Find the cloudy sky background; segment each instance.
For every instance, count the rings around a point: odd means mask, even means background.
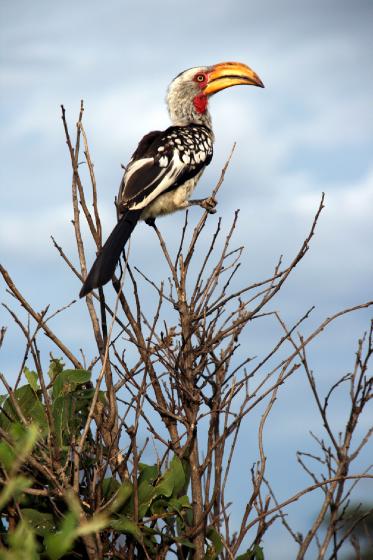
[[[184,68],[229,60],[245,61],[258,72],[267,89],[233,88],[218,95],[210,102],[216,136],[215,158],[198,186],[200,196],[209,193],[235,140],[239,144],[219,197],[218,213],[228,228],[234,209],[242,209],[235,242],[247,246],[239,284],[268,276],[281,253],[287,263],[294,255],[308,231],[323,190],[326,194],[326,206],[310,251],[273,305],[289,323],[296,321],[312,304],[317,306],[304,332],[340,309],[372,299],[373,117],[372,28],[373,6],[369,0],[343,1],[232,0],[178,3],[173,0],[126,2],[117,0],[52,3],[45,1],[31,1],[0,2],[1,73],[0,259],[29,301],[39,310],[50,303],[55,310],[75,298],[79,288],[52,247],[49,237],[52,233],[70,255],[75,255],[71,221],[70,188],[71,175],[60,117],[60,104],[64,103],[72,130],[82,97],[85,102],[85,125],[95,166],[104,225],[107,234],[115,221],[112,203],[122,174],[120,163],[126,163],[142,134],[169,125],[164,100],[167,83]],[[308,482],[296,465],[294,450],[313,448],[307,431],[318,426],[317,413],[301,374],[292,380],[273,411],[273,423],[267,426],[266,445],[270,471],[279,499],[285,499]],[[368,328],[372,311],[363,311],[337,322],[312,346],[311,363],[320,386],[326,388],[352,367],[357,338]],[[84,301],[55,323],[56,330],[69,346],[93,353]],[[21,338],[2,308],[0,322],[9,326],[0,360],[0,369],[12,378],[19,366]],[[159,270],[160,255],[153,233],[141,224],[133,240],[132,256]],[[291,549],[285,533],[274,529],[264,546],[269,558],[288,559]],[[254,353],[264,352],[278,332],[268,322],[247,337],[247,344]],[[289,508],[289,517],[302,532],[315,511],[316,499],[309,496],[306,506]],[[184,219],[180,214],[161,221],[162,233],[171,240]],[[245,493],[238,484],[230,489],[237,506],[232,516],[238,519]],[[336,423],[343,421],[343,396],[334,416]],[[51,348],[47,342],[42,346],[45,361]],[[240,468],[247,468],[253,460],[247,449],[247,460]],[[3,286],[0,299],[10,302]],[[368,484],[361,484],[361,496],[368,491]],[[190,218],[196,220],[201,213],[196,208]],[[362,418],[362,430],[368,426],[368,418]]]

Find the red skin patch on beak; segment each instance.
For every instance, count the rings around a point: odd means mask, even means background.
[[[206,112],[208,103],[208,99],[207,96],[202,93],[194,97],[193,102],[195,108],[198,113],[202,114]]]

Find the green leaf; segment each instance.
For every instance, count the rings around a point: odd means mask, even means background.
[[[11,434],[14,438],[14,439],[18,438],[16,442],[15,449],[16,460],[18,464],[21,464],[30,454],[36,442],[39,437],[39,427],[35,424],[31,424],[26,427],[16,423],[11,428]]]
[[[45,548],[50,560],[58,560],[71,549],[76,536],[77,519],[74,513],[70,512],[65,517],[60,528],[56,533],[47,535],[45,536],[44,541]]]
[[[157,465],[145,465],[147,464],[139,464],[140,475],[138,479],[138,496],[139,510],[138,514],[140,519],[145,516],[153,500],[157,495],[154,487],[152,483],[157,479],[159,472]],[[129,508],[125,508],[126,511],[133,512],[134,506],[134,499],[132,499]]]
[[[38,374],[34,371],[29,370],[27,367],[24,367],[24,373],[27,380],[32,389],[36,392],[38,388]]]
[[[187,527],[193,527],[193,516],[192,507],[187,496],[184,496],[179,499],[177,499],[177,503],[181,506],[178,511],[177,504],[175,508],[179,516],[176,519],[176,526],[178,534],[184,534]],[[170,504],[174,505],[173,499],[171,499]]]
[[[153,500],[156,496],[155,489],[149,482],[145,480],[138,487],[138,496],[139,510],[138,514],[140,519],[146,515],[146,513],[150,506]],[[131,511],[133,511],[133,500],[131,500]]]
[[[70,422],[73,421],[73,403],[71,395],[57,397],[52,404],[52,413],[54,420],[56,442],[59,447],[63,446],[64,440],[70,441],[71,437]]]
[[[139,469],[140,475],[138,479],[138,483],[139,485],[144,481],[150,482],[151,483],[155,481],[157,479],[159,474],[159,470],[157,465],[149,465],[142,463],[139,464]]]
[[[4,441],[0,443],[0,465],[4,467],[10,476],[15,475],[24,461],[31,452],[34,445],[39,436],[39,430],[37,426],[32,424],[26,427],[16,422],[10,426],[9,433],[12,443],[10,444]]]
[[[36,535],[41,536],[45,536],[49,534],[54,533],[57,529],[54,517],[51,513],[43,512],[39,512],[38,510],[26,508],[23,508],[21,511],[24,519],[27,523],[29,527],[33,529]]]
[[[254,545],[251,550],[249,550],[243,554],[239,556],[238,556],[236,560],[264,560],[264,555],[262,547],[258,545]]]
[[[174,537],[174,541],[178,543],[183,546],[193,549],[195,549],[195,545],[190,541],[185,538],[181,537]]]
[[[121,485],[115,478],[112,477],[104,479],[103,484],[103,496],[106,502],[113,498],[112,502],[107,506],[108,511],[115,512],[119,510],[127,503],[133,492],[133,487],[132,483],[128,479]]]
[[[212,546],[208,546],[207,552],[205,556],[205,560],[215,560],[223,549],[223,545],[222,540],[220,535],[212,525],[207,530],[206,537],[212,542]]]
[[[69,507],[70,512],[73,513],[77,522],[79,521],[81,512],[81,503],[77,496],[70,487],[66,492],[65,491],[64,498]]]
[[[192,507],[189,501],[188,495],[187,497],[186,495],[179,498],[171,498],[168,503],[168,510],[171,511],[175,511],[180,514],[181,514],[182,510],[186,508],[190,508]]]
[[[137,524],[132,520],[124,516],[120,516],[120,517],[111,521],[110,525],[115,531],[133,536],[138,542],[143,543],[143,536],[141,531]]]
[[[151,514],[156,515],[161,515],[167,512],[168,510],[168,500],[163,498],[158,498],[153,501],[150,507]]]
[[[40,560],[40,556],[37,551],[38,549],[38,545],[36,541],[34,533],[25,522],[21,521],[17,526],[14,532],[9,533],[9,545],[10,550],[8,554],[4,555],[4,557],[0,551],[0,558],[8,560]]]
[[[125,481],[119,488],[116,497],[110,505],[109,511],[114,512],[119,510],[126,504],[133,493],[133,484],[129,481]]]
[[[44,407],[30,385],[25,385],[14,391],[14,396],[23,415],[26,421],[37,423],[41,428],[47,428],[47,421]],[[11,425],[15,422],[19,422],[20,419],[11,401],[10,397],[8,397],[3,405],[3,409],[0,414],[0,425],[4,430],[9,431]]]
[[[107,516],[103,513],[98,513],[93,516],[88,520],[81,524],[76,530],[76,536],[83,536],[100,531],[104,528],[108,526],[109,520]]]
[[[52,358],[50,361],[50,367],[49,365],[48,375],[53,382],[56,377],[56,376],[60,374],[63,370],[65,364],[64,363],[62,359],[63,358]]]
[[[106,500],[110,499],[113,495],[114,493],[118,491],[120,487],[120,483],[113,477],[111,477],[103,480],[102,487],[103,496]]]
[[[155,487],[155,490],[154,495],[157,496],[171,497],[172,494],[174,489],[174,480],[171,473],[167,471],[166,471],[165,475]]]
[[[155,487],[157,496],[162,495],[168,497],[172,496],[177,497],[178,493],[184,488],[185,482],[185,475],[183,467],[181,462],[179,458],[175,455],[171,461],[170,466],[167,470],[162,476],[160,480]]]
[[[30,480],[23,476],[18,476],[9,480],[5,486],[0,494],[0,512],[4,507],[8,503],[11,498],[17,500],[18,496],[27,488],[28,488],[33,484]]]
[[[3,442],[0,443],[0,466],[6,470],[8,472],[10,471],[14,463],[16,457],[14,451],[11,446],[7,443],[3,441]]]
[[[87,383],[91,378],[91,372],[81,369],[74,370],[65,370],[59,373],[55,378],[53,383],[53,387],[52,394],[54,400],[58,397],[75,391],[78,386]]]
[[[159,476],[159,470],[157,465],[139,464],[140,475],[138,479],[138,497],[139,509],[138,514],[140,520],[144,517],[155,499],[161,497],[169,498],[174,497],[176,498],[178,494],[185,486],[185,473],[179,458],[176,455],[172,460],[168,469],[163,474],[154,487],[154,483]],[[154,512],[159,513],[159,508],[163,508],[163,512],[167,512],[167,503],[163,506],[160,501],[154,508]],[[125,508],[125,512],[132,513],[134,508],[134,499],[132,499],[130,506]]]
[[[52,412],[55,426],[57,443],[61,446],[69,444],[72,435],[77,435],[85,423],[93,394],[92,389],[83,390],[77,389],[73,392],[59,395],[53,399],[52,408]]]
[[[175,455],[171,462],[170,470],[171,469],[174,481],[174,487],[173,496],[177,498],[180,493],[185,493],[186,475],[181,460]]]
[[[264,557],[263,548],[256,544],[254,548],[255,560],[264,560]]]
[[[20,422],[13,422],[8,432],[15,444],[17,442],[21,445],[21,449],[23,445],[23,439],[28,436],[27,435],[28,431],[28,427],[23,424]]]

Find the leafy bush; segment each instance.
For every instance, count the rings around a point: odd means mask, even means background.
[[[128,480],[121,482],[115,474],[102,478],[100,512],[93,515],[94,503],[87,489],[92,465],[99,461],[91,431],[80,453],[78,486],[75,494],[73,486],[75,462],[71,441],[77,442],[87,421],[94,391],[89,370],[65,370],[61,361],[52,359],[49,370],[50,383],[46,390],[49,402],[47,407],[36,373],[25,368],[24,373],[29,382],[1,397],[0,429],[3,440],[0,444],[0,468],[6,481],[0,496],[0,509],[2,513],[1,535],[3,543],[9,547],[9,551],[0,553],[0,558],[9,559],[46,557],[57,560],[68,553],[84,557],[82,538],[101,530],[105,555],[105,542],[110,552],[113,542],[122,536],[136,548],[145,548],[152,557],[157,558],[158,551],[175,543],[192,550],[194,544],[181,536],[191,521],[191,507],[187,493],[189,478],[187,466],[175,455],[167,468],[139,463],[135,495],[133,483]],[[221,549],[216,534],[211,530],[209,534],[211,542],[206,558],[215,558],[213,551],[215,546]],[[106,397],[102,391],[99,398],[104,402]]]

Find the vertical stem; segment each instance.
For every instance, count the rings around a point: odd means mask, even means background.
[[[197,428],[196,426],[194,437],[192,441],[191,448],[190,457],[189,457],[191,469],[191,483],[192,495],[193,517],[194,526],[201,526],[194,538],[193,542],[195,546],[195,560],[199,560],[203,558],[204,554],[204,543],[205,523],[203,523],[203,504],[202,483],[202,479],[200,475],[198,445]]]
[[[204,544],[205,524],[203,521],[203,504],[202,481],[200,470],[198,443],[197,418],[200,404],[199,389],[195,387],[194,367],[194,356],[192,342],[193,329],[191,320],[193,315],[191,308],[187,301],[186,294],[186,272],[182,256],[179,257],[180,276],[178,290],[178,303],[179,313],[182,335],[182,344],[180,366],[187,392],[182,390],[180,396],[184,406],[188,424],[188,432],[191,437],[191,441],[189,453],[189,460],[191,471],[191,484],[193,516],[193,525],[198,528],[193,540],[195,547],[195,560],[203,559],[204,551]]]

